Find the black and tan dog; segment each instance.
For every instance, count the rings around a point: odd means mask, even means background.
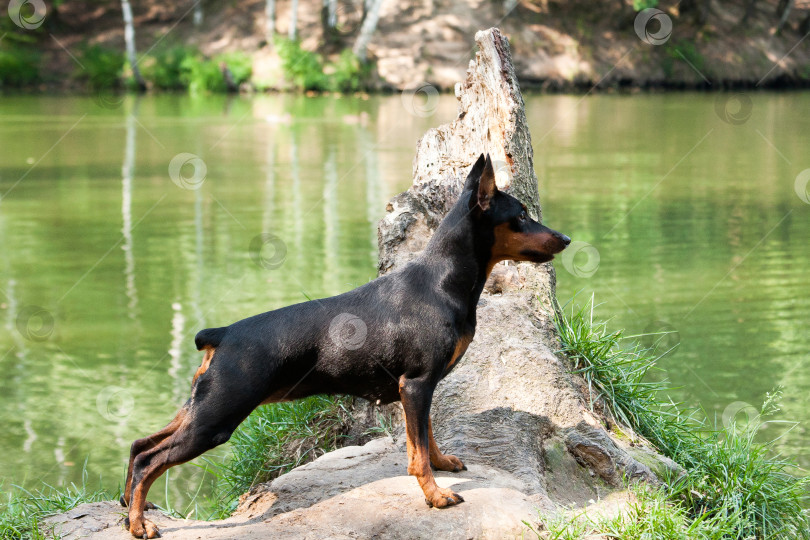
[[[190,460],[227,441],[239,424],[259,405],[321,394],[347,394],[385,403],[401,400],[405,414],[409,474],[416,476],[429,505],[441,508],[463,502],[461,496],[436,484],[431,468],[455,472],[465,468],[460,458],[441,453],[433,437],[430,410],[434,389],[464,354],[475,333],[477,302],[492,267],[501,260],[547,262],[567,246],[571,239],[532,220],[519,200],[497,189],[491,159],[482,155],[471,169],[460,198],[442,222],[422,254],[402,268],[339,296],[301,303],[241,320],[227,327],[202,330],[195,339],[198,350],[205,351],[203,360],[193,379],[191,396],[171,423],[155,434],[133,442],[122,504],[129,506],[128,525],[133,536],[147,538],[159,537],[158,527],[144,518],[147,492],[154,481],[167,469]],[[346,341],[335,335],[336,320],[353,323],[364,332]]]

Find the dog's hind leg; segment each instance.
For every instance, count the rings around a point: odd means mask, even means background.
[[[430,462],[433,467],[438,470],[453,472],[457,472],[468,469],[461,460],[453,455],[447,454],[443,454],[440,450],[434,438],[432,423],[432,419],[429,418],[428,424],[429,440],[429,452]]]
[[[173,433],[151,448],[140,453],[133,460],[130,496],[129,514],[126,522],[132,535],[141,538],[155,538],[160,536],[157,526],[144,518],[147,493],[155,480],[171,467],[184,463],[227,441],[238,425],[249,413],[252,407],[238,407],[231,409],[216,407],[216,400],[210,392],[201,402],[193,403],[189,406]]]
[[[457,504],[463,502],[463,498],[449,489],[439,487],[436,483],[430,464],[430,417],[429,412],[432,398],[433,386],[427,379],[406,379],[403,375],[400,379],[399,386],[400,396],[405,416],[408,453],[408,473],[416,476],[428,504],[439,508]]]
[[[182,422],[187,412],[188,401],[180,410],[175,417],[169,424],[159,431],[147,437],[134,441],[131,448],[125,487],[122,495],[120,499],[120,504],[125,507],[129,506],[131,492],[133,465],[135,458],[141,453],[151,449],[175,432]],[[146,509],[154,509],[155,505],[147,501],[146,504]]]

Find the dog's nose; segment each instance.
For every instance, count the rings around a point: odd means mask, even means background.
[[[562,234],[560,234],[560,238],[565,246],[567,246],[570,244],[571,240],[571,238],[566,235]]]

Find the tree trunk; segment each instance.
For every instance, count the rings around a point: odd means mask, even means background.
[[[555,276],[552,264],[500,263],[495,269],[511,276],[496,289],[491,277],[479,304],[476,335],[460,364],[438,385],[433,400],[433,427],[443,450],[520,476],[527,492],[554,499],[561,486],[545,465],[548,457],[585,466],[566,468],[568,486],[586,486],[594,476],[617,489],[624,478],[656,478],[632,447],[616,439],[603,426],[578,390],[586,385],[571,370],[567,360],[554,354],[558,337],[549,318],[555,298]],[[407,191],[391,199],[379,228],[379,271],[383,274],[404,266],[424,248],[438,224],[457,199],[470,168],[481,153],[489,153],[494,161],[497,186],[519,199],[536,220],[541,216],[531,137],[507,39],[495,28],[475,34],[479,50],[468,70],[466,80],[456,85],[458,112],[452,123],[428,130],[418,143],[413,168],[413,184]],[[579,487],[566,491],[575,499]]]
[[[193,23],[195,27],[200,27],[202,24],[204,16],[204,12],[202,2],[202,0],[197,0],[194,6],[193,15]]]
[[[295,40],[297,36],[297,18],[298,4],[298,0],[292,0],[290,8],[290,26],[288,32],[288,38],[291,40]]]
[[[370,4],[366,4],[367,10],[360,32],[354,44],[353,51],[361,62],[365,62],[367,58],[367,47],[376,29],[382,4],[384,0],[371,0]]]
[[[337,25],[337,0],[323,0],[321,12],[322,31],[325,43],[332,43],[336,41],[337,35],[336,27]]]
[[[742,25],[746,24],[753,14],[754,14],[757,0],[747,0],[746,3],[745,11],[743,16],[738,24]]]
[[[132,10],[130,5],[129,0],[121,0],[122,10],[125,29],[124,33],[126,49],[126,54],[132,70],[137,89],[140,91],[146,91],[146,85],[137,64],[138,63],[136,51],[134,26]]]
[[[272,41],[275,35],[276,11],[276,4],[275,0],[266,0],[265,7],[266,27],[265,36],[268,44],[272,44]]]
[[[780,17],[776,27],[775,34],[779,35],[784,27],[795,4],[795,0],[780,0],[778,8],[777,14],[780,14]]]

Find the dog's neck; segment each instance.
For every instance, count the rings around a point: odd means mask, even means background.
[[[465,300],[463,310],[473,325],[475,320],[475,310],[491,268],[492,239],[481,238],[468,207],[468,197],[464,193],[448,214],[442,221],[420,257],[424,263],[438,267],[440,274],[437,285],[444,291],[456,298]]]

